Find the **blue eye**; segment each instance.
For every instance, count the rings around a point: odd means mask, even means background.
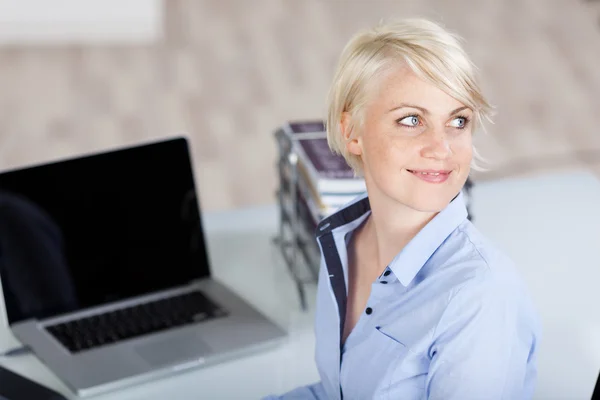
[[[458,129],[464,129],[468,123],[469,122],[468,118],[464,117],[456,117],[456,118],[452,120],[451,126]]]
[[[400,122],[399,123],[408,127],[414,127],[418,126],[419,122],[419,120],[418,116],[412,115],[400,119],[398,122]]]

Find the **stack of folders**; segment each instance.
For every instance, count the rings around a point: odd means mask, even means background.
[[[332,152],[328,144],[324,122],[321,120],[292,121],[287,123],[281,128],[291,142],[291,149],[297,156],[297,185],[296,194],[300,209],[300,214],[307,218],[311,219],[311,225],[316,226],[320,220],[330,215],[365,192],[366,188],[364,179],[355,176],[354,172],[342,156]]]

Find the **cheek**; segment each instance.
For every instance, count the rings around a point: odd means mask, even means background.
[[[372,140],[365,143],[364,148],[369,164],[373,166],[389,166],[401,164],[407,159],[407,151],[410,147],[410,144],[398,138],[391,138],[388,136],[384,136],[376,140]]]
[[[470,135],[466,135],[463,137],[459,138],[452,143],[451,146],[452,151],[459,162],[464,163],[470,163],[473,153],[473,146],[472,141]]]

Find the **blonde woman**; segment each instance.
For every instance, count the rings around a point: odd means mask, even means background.
[[[428,20],[412,19],[383,24],[354,36],[344,49],[331,87],[327,125],[329,142],[365,180],[368,192],[321,222],[316,232],[322,255],[316,314],[316,361],[322,381],[310,386],[298,388],[281,397],[285,399],[441,399],[445,400],[530,399],[534,393],[539,329],[537,316],[525,288],[511,261],[490,243],[468,220],[462,190],[474,162],[473,131],[490,117],[490,109],[475,79],[475,68],[454,34]]]

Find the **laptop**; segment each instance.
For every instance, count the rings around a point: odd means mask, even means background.
[[[80,397],[94,395],[196,367],[214,364],[273,346],[285,338],[285,332],[268,318],[222,284],[212,278],[208,255],[202,224],[202,215],[194,179],[188,138],[176,137],[0,173],[0,277],[10,331]]]

